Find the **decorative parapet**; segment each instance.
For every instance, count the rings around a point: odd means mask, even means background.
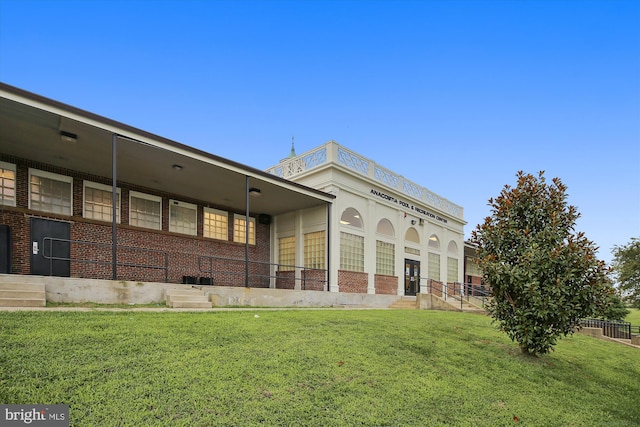
[[[336,142],[332,140],[322,146],[296,157],[283,160],[277,165],[268,169],[267,172],[286,179],[293,179],[298,175],[330,163],[334,163],[366,177],[394,190],[399,193],[404,194],[426,204],[434,207],[456,218],[463,219],[463,208],[439,196],[425,188],[377,164],[371,160],[363,157],[341,146]]]

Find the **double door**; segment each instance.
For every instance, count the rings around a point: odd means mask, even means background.
[[[420,292],[420,262],[415,260],[405,259],[405,295],[414,296]]]

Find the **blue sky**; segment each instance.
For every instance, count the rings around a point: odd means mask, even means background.
[[[490,213],[486,200],[499,194],[505,184],[514,184],[518,169],[534,174],[545,169],[547,178],[559,177],[568,187],[569,201],[582,214],[577,227],[600,247],[600,257],[609,262],[611,248],[640,235],[640,1],[517,1],[312,1],[149,1],[122,1],[0,0],[0,81],[260,169],[272,166],[289,153],[292,134],[299,154],[333,139],[354,151],[464,207],[467,234]]]

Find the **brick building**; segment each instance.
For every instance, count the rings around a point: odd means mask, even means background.
[[[426,293],[459,293],[465,270],[463,208],[333,141],[301,155],[293,154],[265,172],[10,86],[0,83],[0,273],[128,281],[320,291],[398,296]]]

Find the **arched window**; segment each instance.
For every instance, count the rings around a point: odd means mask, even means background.
[[[429,238],[429,240],[428,245],[430,249],[439,249],[440,247],[440,243],[438,237],[434,234],[432,234]]]
[[[392,240],[395,236],[393,225],[388,219],[383,218],[378,222],[377,229],[378,238],[376,241],[376,274],[386,275],[391,276],[395,276],[395,245]]]
[[[387,219],[383,218],[378,222],[377,229],[377,233],[391,238],[395,237],[395,234],[393,226],[391,222]]]
[[[340,221],[340,224],[345,225],[349,225],[353,227],[359,228],[363,228],[363,224],[362,219],[359,213],[356,209],[352,208],[347,208],[342,214]]]
[[[457,256],[458,255],[458,251],[457,244],[453,240],[449,242],[448,247],[448,254]]]
[[[412,227],[410,227],[407,231],[405,235],[405,239],[406,241],[418,244],[420,243],[420,240],[419,235],[416,229]]]

